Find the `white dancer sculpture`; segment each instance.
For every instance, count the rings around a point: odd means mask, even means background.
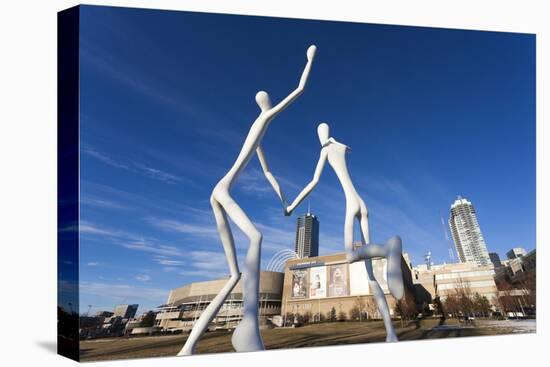
[[[235,162],[229,171],[218,183],[213,190],[210,200],[213,211],[230,270],[230,277],[227,283],[204,311],[196,322],[186,342],[178,356],[193,354],[197,343],[199,339],[221,307],[241,276],[237,262],[234,241],[227,217],[231,218],[250,240],[249,248],[245,260],[243,275],[243,318],[232,334],[232,344],[237,352],[250,351],[256,351],[265,349],[260,333],[258,316],[260,259],[262,235],[245,213],[233,199],[230,192],[237,179],[252,157],[257,154],[265,175],[285,208],[287,204],[283,194],[275,178],[270,171],[260,144],[272,120],[302,94],[306,85],[316,51],[316,46],[312,45],[307,50],[307,63],[302,74],[298,87],[278,104],[272,107],[269,96],[265,91],[261,91],[256,94],[256,101],[261,110],[260,114],[253,123],[245,140],[242,148]]]
[[[366,205],[357,192],[351,180],[346,163],[346,153],[350,148],[329,136],[329,126],[325,123],[321,123],[318,127],[318,135],[322,148],[312,181],[304,188],[291,205],[286,208],[285,215],[289,215],[314,188],[318,182],[325,164],[327,160],[335,172],[342,186],[346,200],[346,206],[344,240],[346,255],[348,262],[352,263],[357,261],[364,260],[369,280],[369,285],[373,292],[378,308],[382,315],[387,333],[386,342],[398,341],[392,324],[388,306],[383,291],[374,276],[371,258],[383,257],[387,258],[387,275],[388,287],[392,295],[399,300],[403,297],[404,289],[401,268],[401,260],[402,246],[400,237],[396,236],[389,239],[384,246],[371,244],[368,225],[368,213]],[[363,246],[354,251],[353,245],[354,223],[355,218],[359,221]]]

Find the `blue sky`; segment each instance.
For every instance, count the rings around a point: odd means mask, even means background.
[[[258,90],[267,90],[276,103],[296,87],[306,61],[305,52],[310,43],[319,46],[305,94],[273,121],[262,143],[270,166],[290,200],[310,181],[320,149],[315,130],[320,121],[331,125],[331,136],[353,148],[347,160],[354,182],[369,208],[370,227],[374,243],[399,234],[415,265],[421,262],[424,253],[431,250],[434,262],[450,261],[445,229],[450,205],[459,193],[474,203],[489,250],[503,256],[510,247],[535,248],[535,39],[534,35],[221,15],[83,6],[81,16],[81,188],[80,311],[110,309],[117,303],[140,303],[140,312],[165,302],[169,290],[193,281],[221,278],[229,272],[209,207],[210,191],[233,163],[251,123],[259,113],[254,97]],[[264,267],[277,250],[293,247],[296,216],[307,210],[307,201],[290,217],[284,217],[278,200],[254,158],[235,187],[234,197],[264,234],[262,257]],[[320,219],[320,254],[343,251],[344,195],[328,164],[314,193],[310,197],[311,209]],[[236,244],[241,261],[248,244],[243,235],[235,228]]]

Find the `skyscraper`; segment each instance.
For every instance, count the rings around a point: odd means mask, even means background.
[[[489,257],[495,268],[499,268],[502,267],[502,263],[498,254],[493,252],[491,253],[489,253]]]
[[[449,221],[449,225],[458,255],[460,262],[465,262],[474,263],[480,266],[489,265],[491,263],[484,239],[479,226],[474,206],[466,199],[459,196],[451,206]]]
[[[311,214],[308,209],[308,213],[297,218],[295,252],[299,258],[312,257],[318,256],[319,242],[319,222],[315,215]]]

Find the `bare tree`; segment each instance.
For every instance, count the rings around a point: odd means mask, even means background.
[[[472,316],[474,309],[473,295],[469,281],[463,279],[463,278],[459,277],[456,282],[455,287],[455,294],[457,298],[459,313],[462,313],[463,315]]]
[[[338,321],[346,321],[347,319],[347,315],[344,311],[340,311],[338,314]]]
[[[454,294],[449,294],[442,303],[442,308],[443,308],[442,312],[451,315],[451,317],[455,318],[458,316],[459,310],[459,306],[458,297]]]
[[[410,320],[416,313],[416,305],[411,297],[407,293],[402,299],[397,301],[395,309],[396,313],[401,317],[401,326],[404,327],[404,320]]]
[[[350,320],[357,320],[362,321],[365,317],[366,319],[366,311],[367,305],[365,301],[362,297],[358,297],[355,301],[354,304],[349,313],[349,316]]]
[[[328,321],[332,322],[337,320],[337,315],[335,307],[332,307],[330,311],[328,312],[327,313],[326,317]]]
[[[373,299],[369,297],[365,301],[365,308],[366,318],[369,319],[375,319],[380,318],[378,308],[376,304],[373,300]]]

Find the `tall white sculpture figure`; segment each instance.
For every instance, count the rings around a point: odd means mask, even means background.
[[[261,110],[260,114],[253,123],[235,162],[229,171],[218,183],[213,190],[210,200],[221,239],[230,269],[230,277],[227,283],[204,311],[196,322],[184,346],[178,355],[188,355],[193,354],[197,342],[232,290],[239,280],[241,275],[237,262],[234,241],[227,217],[231,218],[236,225],[243,231],[250,241],[245,261],[243,275],[243,318],[233,333],[232,338],[232,344],[237,352],[264,350],[264,345],[260,333],[258,316],[260,255],[261,249],[262,235],[244,212],[231,196],[230,192],[237,179],[252,157],[257,154],[265,175],[285,207],[287,204],[283,194],[275,178],[270,171],[260,144],[272,120],[302,94],[306,85],[316,51],[316,46],[312,45],[307,49],[307,63],[302,74],[298,87],[277,105],[272,106],[269,96],[265,91],[261,91],[256,94],[256,101]]]
[[[383,291],[374,276],[371,258],[382,257],[387,258],[387,275],[388,287],[392,295],[399,300],[403,297],[404,289],[401,268],[401,258],[402,248],[401,239],[397,236],[390,238],[384,246],[371,244],[368,225],[368,213],[366,205],[357,192],[351,180],[346,163],[346,153],[350,148],[329,136],[329,126],[325,123],[321,123],[318,127],[318,135],[322,148],[312,181],[306,186],[293,202],[285,211],[285,215],[289,215],[314,188],[317,184],[327,160],[335,172],[342,186],[346,200],[346,207],[344,237],[345,248],[347,259],[350,263],[364,260],[369,280],[369,286],[372,290],[379,310],[382,315],[387,333],[386,342],[398,341],[392,324],[388,306]],[[354,219],[359,221],[363,246],[355,250],[353,248]]]

